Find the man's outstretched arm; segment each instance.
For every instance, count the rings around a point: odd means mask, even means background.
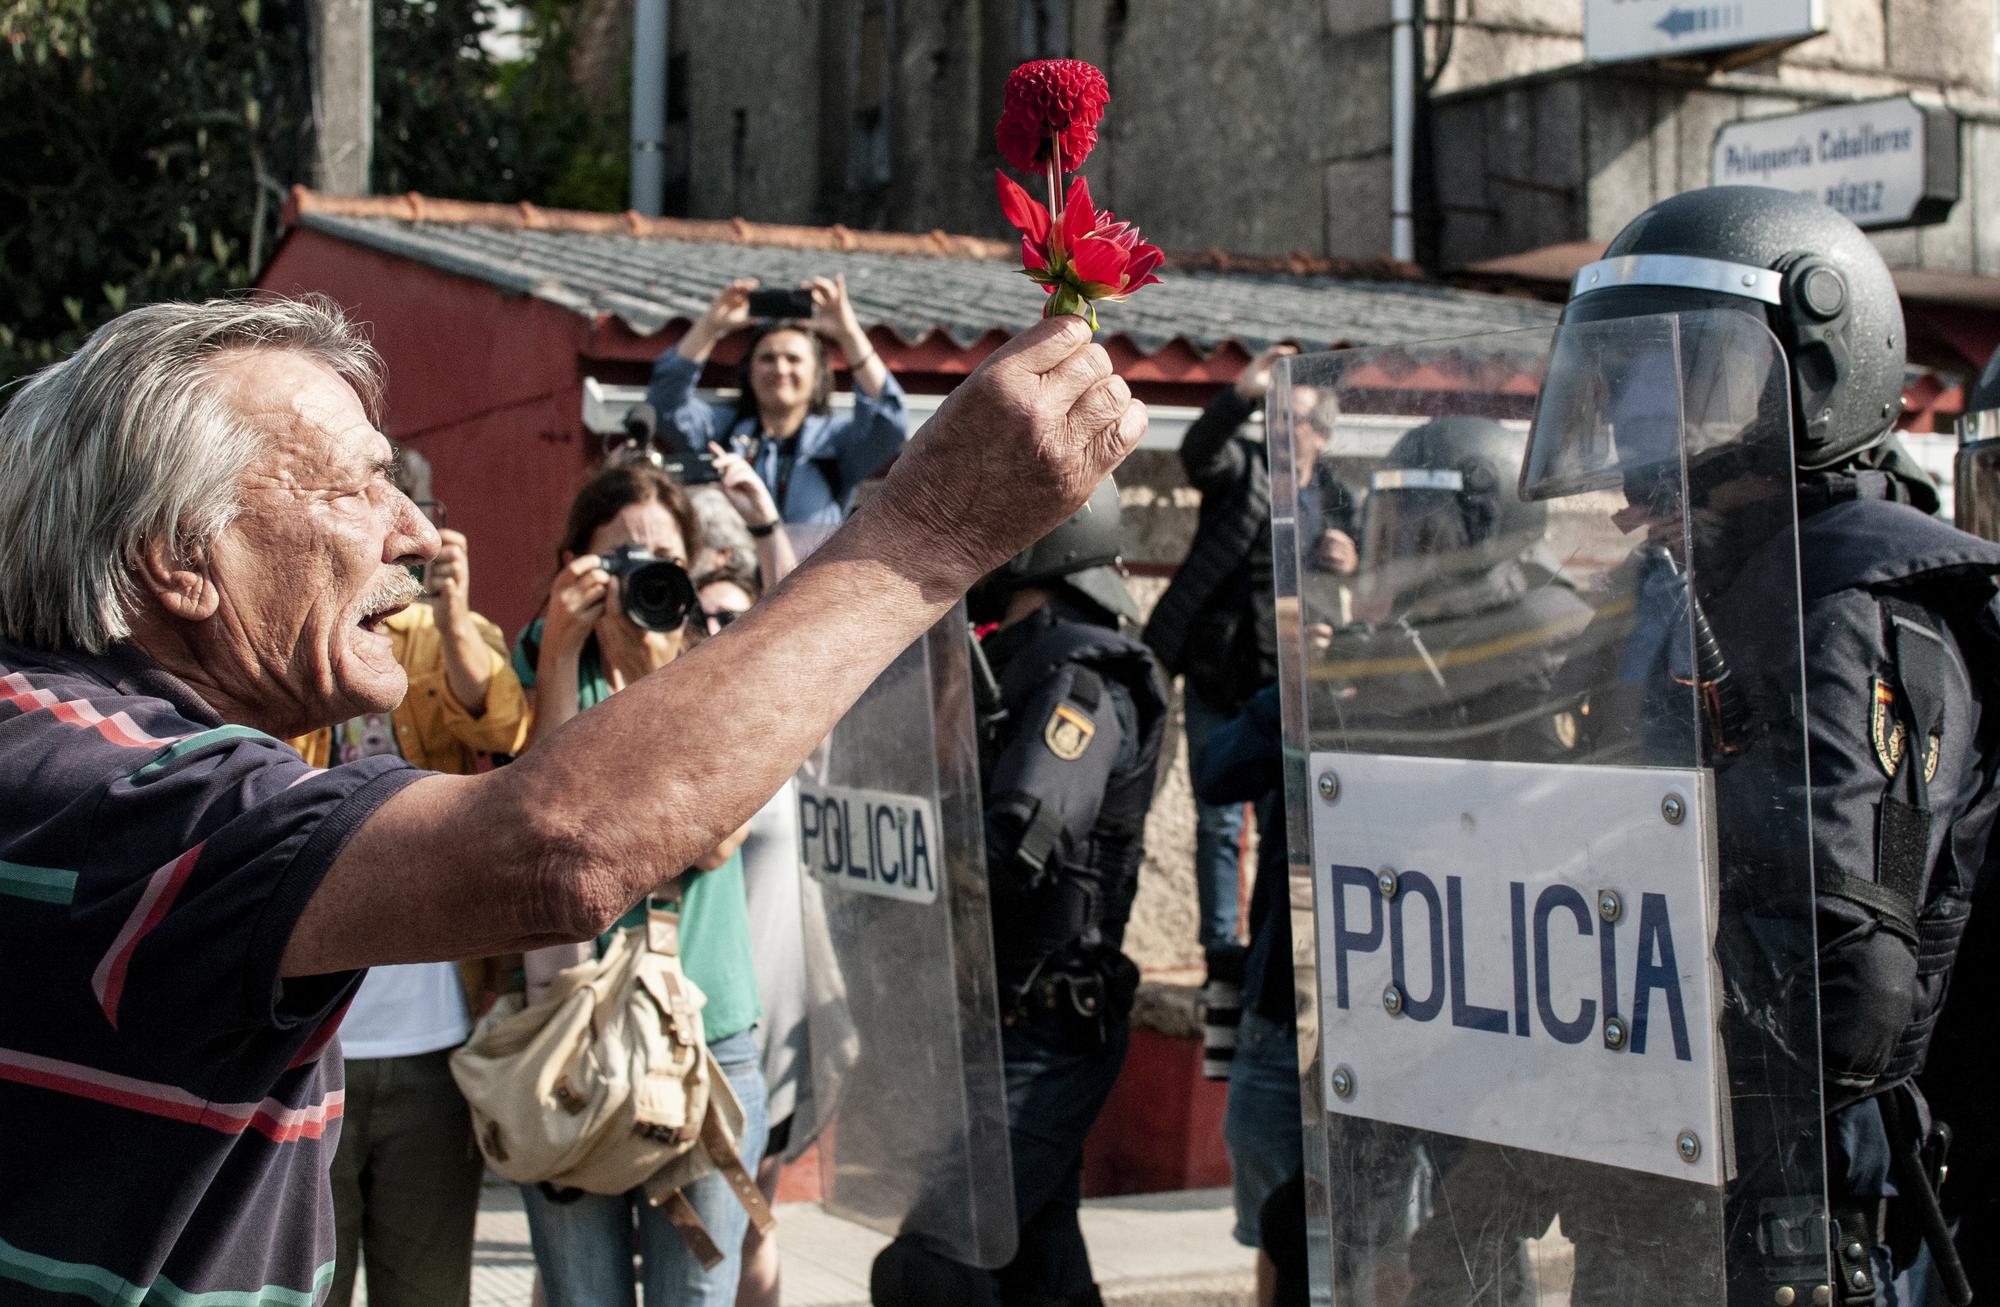
[[[690,865],[748,819],[778,788],[888,663],[935,622],[975,580],[1073,514],[1143,435],[1147,417],[1078,318],[1045,320],[997,350],[962,384],[900,457],[883,489],[774,592],[721,635],[554,732],[516,764],[485,776],[424,778],[390,799],[354,835],[306,906],[283,957],[285,975],[309,975],[369,965],[478,955],[595,936],[664,876]]]

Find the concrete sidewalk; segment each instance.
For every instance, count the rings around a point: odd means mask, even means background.
[[[1116,1307],[1242,1307],[1250,1301],[1255,1255],[1230,1238],[1232,1215],[1228,1191],[1217,1189],[1090,1200],[1084,1204],[1082,1225],[1105,1300]],[[796,1203],[777,1207],[785,1307],[866,1307],[869,1265],[888,1237],[823,1213],[818,1204]],[[517,1191],[510,1185],[486,1186],[475,1242],[474,1307],[528,1307],[534,1270],[525,1217]]]

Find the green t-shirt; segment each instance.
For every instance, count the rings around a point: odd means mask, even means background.
[[[761,1015],[751,946],[741,853],[713,871],[689,871],[678,883],[681,894],[681,949],[683,970],[708,998],[703,1013],[705,1035],[710,1043],[750,1029]],[[583,648],[579,661],[579,710],[589,710],[612,694],[593,637]],[[543,621],[537,618],[515,643],[512,661],[524,687],[533,687]],[[644,924],[644,902],[622,917],[614,929]]]

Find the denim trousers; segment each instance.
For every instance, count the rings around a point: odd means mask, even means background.
[[[1198,902],[1198,940],[1205,950],[1215,945],[1233,942],[1237,934],[1241,865],[1240,840],[1244,824],[1244,804],[1209,805],[1195,802],[1196,823],[1195,874]],[[1228,715],[1204,699],[1189,685],[1184,694],[1184,723],[1191,769],[1214,731],[1230,719]]]
[[[636,1189],[621,1195],[585,1194],[568,1203],[551,1200],[536,1186],[522,1186],[531,1240],[548,1307],[630,1307],[634,1302],[633,1255],[641,1256],[645,1307],[726,1307],[735,1301],[741,1269],[741,1250],[748,1223],[747,1212],[721,1176],[711,1173],[683,1191],[725,1258],[706,1272],[665,1216]],[[769,1127],[766,1091],[759,1056],[750,1031],[713,1042],[709,1047],[746,1110],[740,1149],[744,1166],[754,1174],[764,1152]]]
[[[1236,1224],[1233,1233],[1240,1245],[1258,1247],[1260,1212],[1272,1192],[1302,1169],[1304,1160],[1301,1098],[1295,1029],[1252,1010],[1244,1010],[1238,1029],[1235,1053],[1231,1062],[1224,1121],[1224,1136],[1230,1159]]]

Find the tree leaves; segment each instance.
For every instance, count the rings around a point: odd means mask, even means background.
[[[278,211],[292,182],[310,182],[312,119],[305,0],[173,0],[0,0],[0,212],[0,385],[74,349],[88,331],[129,306],[165,299],[199,298],[250,285],[276,243]],[[492,17],[483,0],[375,0],[376,126],[373,189],[380,194],[415,190],[446,197],[616,210],[625,205],[625,105],[591,103],[569,74],[580,0],[534,0],[528,7],[527,58],[509,66],[493,62],[480,46]]]

